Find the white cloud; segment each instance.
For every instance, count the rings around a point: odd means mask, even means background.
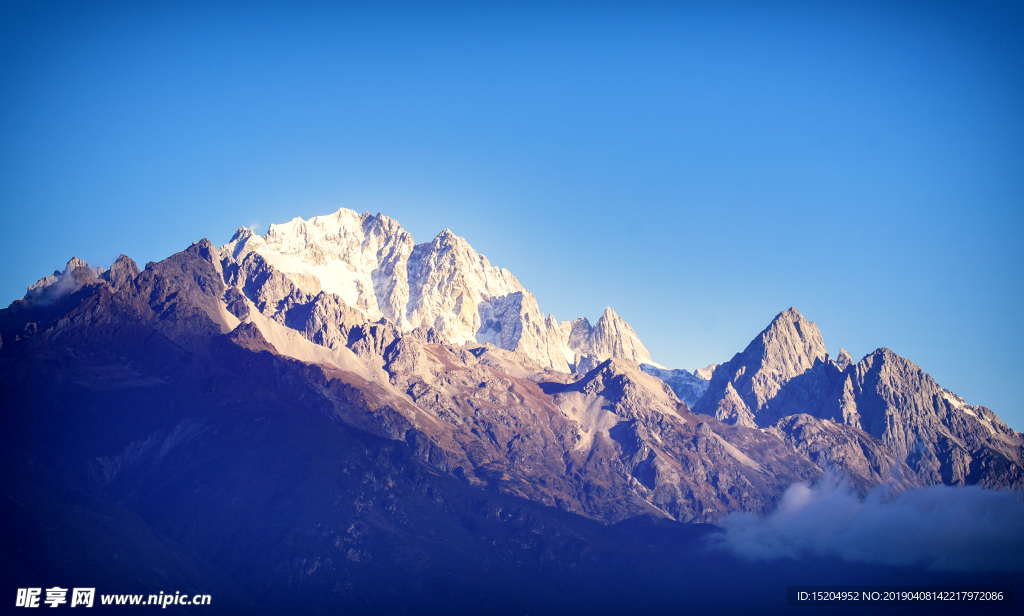
[[[1017,492],[1002,490],[988,490],[973,486],[962,488],[935,486],[913,489],[887,500],[888,486],[878,487],[862,499],[853,493],[845,482],[828,475],[816,485],[795,484],[787,490],[776,510],[764,518],[744,513],[732,514],[723,519],[722,546],[750,560],[765,560],[806,555],[837,556],[852,562],[898,565],[923,565],[933,569],[964,571],[1024,571],[1024,496]]]

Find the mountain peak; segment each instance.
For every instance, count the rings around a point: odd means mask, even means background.
[[[239,227],[235,232],[229,241],[234,242],[253,237],[255,234],[253,230],[249,228],[245,227]]]
[[[840,348],[839,354],[835,360],[836,365],[838,366],[840,370],[844,370],[848,367],[854,363],[852,357],[846,349]]]
[[[442,251],[450,250],[454,250],[460,253],[465,253],[470,258],[478,258],[486,261],[486,257],[478,253],[469,243],[466,239],[457,235],[447,228],[439,232],[429,244],[431,246]]]
[[[781,326],[787,323],[810,323],[799,310],[794,307],[791,307],[782,311],[775,316],[767,329],[774,327]]]
[[[1005,464],[1006,457],[1019,459],[1021,448],[1020,435],[1008,427],[993,413],[984,407],[968,405],[963,399],[948,392],[911,360],[883,347],[864,357],[844,378],[842,388],[823,410],[822,416],[852,423],[883,442],[900,459],[905,461],[924,483],[962,485],[975,483],[1008,486],[1022,486],[1019,466]]]
[[[82,268],[89,268],[89,265],[83,260],[77,257],[73,256],[68,262],[62,273],[66,274],[70,273],[77,269]]]
[[[220,249],[220,257],[236,263],[242,276],[231,284],[267,286],[265,296],[274,300],[262,303],[260,309],[268,318],[285,319],[279,311],[321,292],[339,296],[341,303],[357,311],[372,322],[384,317],[401,331],[432,330],[439,340],[451,344],[490,342],[503,349],[520,352],[548,367],[568,371],[577,354],[591,353],[602,359],[620,357],[640,363],[652,363],[649,353],[630,326],[609,306],[594,328],[585,320],[560,325],[553,317],[545,318],[532,294],[507,270],[494,266],[464,238],[445,228],[429,241],[419,244],[392,218],[342,208],[332,214],[270,225],[264,237],[240,227],[230,242]]]
[[[599,359],[606,359],[614,357],[628,359],[637,363],[652,363],[650,353],[642,343],[633,328],[611,308],[607,307],[598,321],[588,333],[585,345],[579,336],[585,328],[589,328],[589,322],[585,320],[574,322],[574,330],[577,334],[576,340],[570,340],[570,346],[574,342],[580,347],[572,349],[578,353],[584,353],[596,355]]]
[[[800,373],[814,364],[815,360],[824,360],[827,353],[820,332],[815,323],[809,321],[796,309],[791,307],[777,315],[766,329],[750,343],[744,352],[760,350],[764,360],[779,364],[789,372],[796,371]]]
[[[697,407],[710,414],[715,414],[714,405],[727,394],[726,387],[730,383],[755,418],[764,410],[772,398],[791,380],[811,370],[817,365],[827,360],[827,353],[820,332],[815,324],[809,321],[795,308],[790,308],[778,314],[764,330],[750,342],[744,350],[716,371],[705,400],[699,401]]]
[[[114,262],[108,271],[102,274],[102,278],[106,280],[114,289],[119,289],[129,281],[135,278],[140,272],[136,263],[130,258],[122,253]]]
[[[862,359],[858,366],[863,366],[870,370],[872,366],[888,366],[901,372],[910,373],[920,372],[924,374],[920,367],[912,361],[885,347],[880,347]]]

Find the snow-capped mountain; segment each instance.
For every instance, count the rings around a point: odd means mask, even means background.
[[[709,379],[703,378],[697,370],[691,372],[684,369],[673,369],[661,368],[651,364],[642,364],[641,369],[646,373],[657,377],[666,383],[680,399],[691,408],[697,403],[707,390],[709,385]]]
[[[695,568],[669,569],[679,558],[676,522],[716,524],[731,513],[766,514],[782,505],[795,482],[813,482],[836,469],[861,491],[936,483],[1024,490],[1024,439],[992,413],[947,391],[911,362],[883,348],[855,363],[843,350],[833,362],[815,325],[794,309],[785,311],[728,362],[692,372],[656,366],[634,330],[609,307],[593,327],[585,318],[557,323],[519,282],[448,231],[418,246],[393,219],[342,210],[331,216],[273,226],[264,237],[242,229],[221,249],[204,239],[142,270],[124,254],[106,272],[73,258],[64,269],[43,278],[0,314],[0,435],[4,464],[3,520],[14,519],[16,573],[33,570],[33,555],[50,545],[40,570],[66,572],[69,559],[91,563],[97,553],[125,555],[107,561],[122,580],[137,581],[147,571],[149,588],[213,578],[209,563],[235,577],[246,602],[236,612],[253,614],[250,588],[275,587],[282,613],[294,613],[294,596],[327,597],[305,611],[329,613],[350,601],[393,596],[395,586],[420,589],[466,579],[467,596],[478,596],[481,585],[512,571],[516,596],[526,575],[542,580],[527,589],[572,589],[568,601],[550,613],[637,611],[632,598],[618,610],[607,599],[626,588],[676,588]],[[708,568],[703,546],[698,557],[707,580],[735,579],[736,564]],[[449,612],[453,594],[442,585],[428,611]],[[59,550],[43,540],[55,528],[69,529]],[[395,614],[424,610],[417,590]],[[609,591],[580,611],[579,594]],[[480,603],[466,613],[493,612],[496,604]],[[676,609],[686,596],[645,611]],[[634,550],[641,535],[651,544]]]
[[[638,363],[655,364],[632,328],[609,307],[593,328],[586,319],[558,323],[552,315],[543,315],[534,296],[507,270],[491,265],[486,257],[476,252],[466,240],[445,229],[429,242],[417,244],[398,222],[386,216],[341,209],[333,214],[271,225],[264,237],[242,227],[221,250],[222,256],[240,269],[236,285],[257,300],[263,315],[283,321],[290,307],[308,303],[320,293],[338,297],[337,303],[358,312],[364,320],[386,319],[404,333],[418,331],[423,338],[452,344],[489,343],[531,359],[542,366],[570,373],[581,358],[588,369],[607,358],[626,358]]]
[[[150,329],[181,348],[199,348],[226,334],[234,345],[256,352],[265,351],[325,371],[312,379],[332,416],[378,436],[407,441],[430,463],[475,485],[487,485],[612,522],[652,509],[685,521],[712,521],[732,510],[765,511],[788,483],[838,466],[862,488],[895,480],[1022,487],[1023,440],[986,409],[971,406],[939,387],[916,366],[883,349],[855,364],[844,350],[832,361],[816,326],[795,309],[786,310],[728,362],[692,372],[657,366],[633,329],[609,307],[593,327],[586,319],[558,322],[540,312],[536,299],[508,271],[493,266],[464,240],[447,231],[420,245],[391,218],[342,210],[333,215],[275,225],[262,238],[243,228],[219,250],[206,239],[141,271],[124,255],[105,273],[74,258],[63,271],[44,278],[0,315],[1,348],[60,338],[60,332],[76,329],[84,338],[113,335],[95,324],[129,322]],[[600,499],[586,491],[590,481],[604,486]]]

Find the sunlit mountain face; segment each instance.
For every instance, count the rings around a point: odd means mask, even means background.
[[[743,350],[721,364],[694,371],[658,364],[627,322],[609,307],[594,325],[582,317],[558,321],[520,282],[449,231],[420,244],[390,217],[344,211],[271,227],[263,237],[242,229],[222,248],[204,240],[142,269],[124,255],[106,271],[74,258],[0,313],[0,403],[2,407],[4,548],[0,557],[12,602],[17,589],[95,587],[97,594],[210,594],[212,613],[517,613],[784,612],[788,586],[1010,586],[1021,581],[1024,564],[1023,437],[989,411],[943,388],[911,361],[882,348],[857,361],[842,349],[832,358],[817,327],[793,307],[782,312]],[[174,602],[165,609],[193,613],[197,607]],[[907,607],[881,605],[871,611],[899,613]],[[963,605],[929,606],[962,613]]]

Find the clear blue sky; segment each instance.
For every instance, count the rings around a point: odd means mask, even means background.
[[[27,285],[76,256],[106,266],[122,251],[142,263],[164,257],[205,236],[220,245],[240,225],[266,224],[331,212],[342,206],[396,217],[421,242],[449,227],[536,293],[542,309],[561,319],[598,316],[610,304],[635,327],[659,363],[687,369],[728,360],[782,310],[793,305],[818,324],[833,355],[845,346],[857,359],[883,345],[911,359],[971,403],[988,405],[1018,430],[1024,430],[1022,290],[1024,258],[1024,19],[1020,3],[564,3],[306,4],[294,3],[120,3],[0,2],[0,205],[4,227],[0,304],[19,298]]]

